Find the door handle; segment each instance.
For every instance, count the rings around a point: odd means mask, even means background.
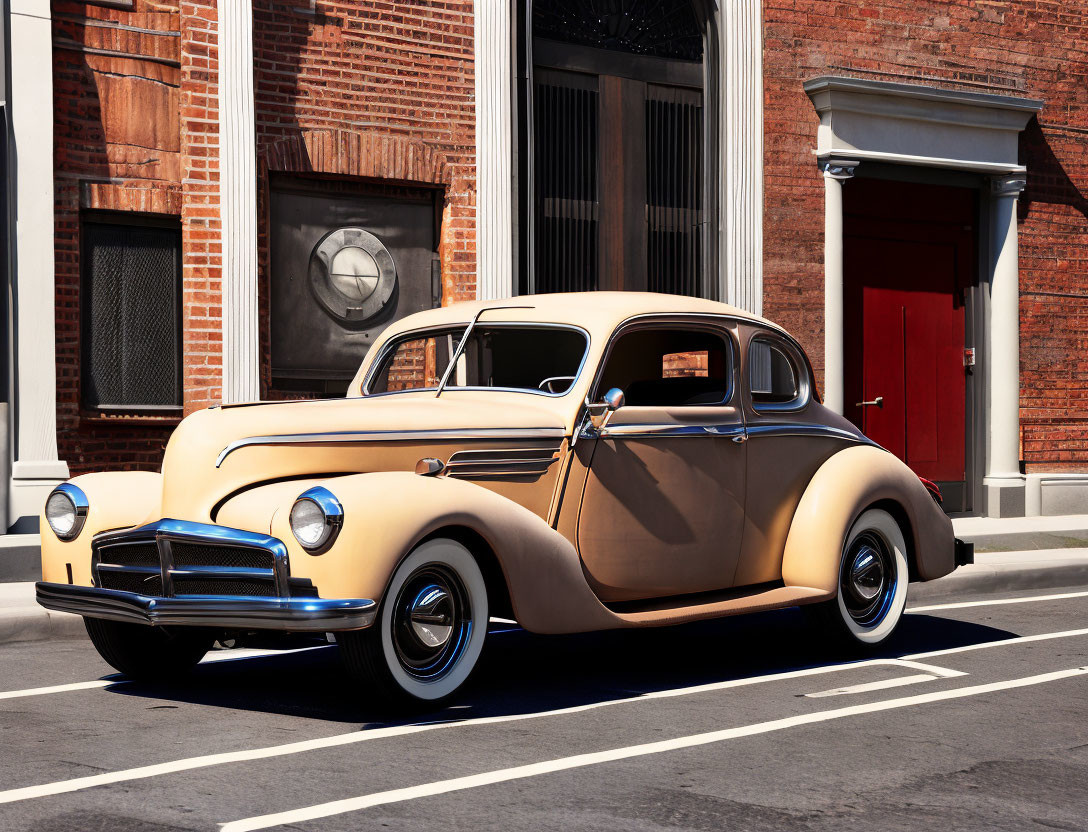
[[[877,396],[876,398],[870,401],[864,401],[858,402],[856,406],[860,407],[871,406],[875,406],[879,408],[883,408],[883,404],[884,400],[882,396]]]
[[[742,432],[744,433],[739,433],[732,437],[732,442],[739,444],[742,444],[746,442],[748,438],[747,432]]]

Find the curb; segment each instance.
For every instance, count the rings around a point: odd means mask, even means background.
[[[976,554],[976,563],[961,567],[951,574],[935,581],[910,584],[908,601],[935,601],[972,593],[1032,590],[1088,586],[1088,550],[1051,549],[1035,551],[1027,558],[1013,558],[1003,552]]]

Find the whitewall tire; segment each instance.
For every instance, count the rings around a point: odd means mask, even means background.
[[[425,542],[410,553],[396,569],[385,594],[377,621],[368,630],[340,633],[341,654],[349,671],[374,695],[370,698],[390,702],[435,704],[452,696],[464,685],[477,665],[487,633],[489,611],[486,585],[479,565],[468,549],[453,539],[437,538]]]
[[[857,646],[875,646],[887,640],[899,624],[906,604],[909,576],[906,544],[901,527],[892,515],[882,509],[869,509],[860,515],[848,533],[842,549],[836,596],[835,600],[805,608],[810,615],[834,634]]]

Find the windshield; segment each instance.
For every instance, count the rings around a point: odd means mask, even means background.
[[[446,389],[501,388],[561,396],[570,389],[578,375],[588,346],[588,336],[581,330],[551,325],[534,326],[478,323],[471,331],[467,344],[446,384]],[[465,331],[465,326],[403,336],[388,345],[368,381],[365,392],[373,394],[437,388]]]

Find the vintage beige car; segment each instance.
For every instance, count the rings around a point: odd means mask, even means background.
[[[503,302],[464,303],[413,315],[389,327],[367,355],[344,399],[216,406],[187,417],[171,437],[160,473],[118,472],[81,475],[55,489],[43,510],[41,605],[84,615],[91,639],[105,660],[123,673],[148,676],[188,669],[224,634],[263,630],[335,635],[344,661],[364,694],[433,703],[459,690],[479,660],[492,616],[508,618],[538,634],[666,625],[801,604],[833,632],[861,646],[886,641],[903,615],[908,581],[936,579],[970,559],[970,549],[956,541],[936,489],[819,402],[811,367],[798,343],[780,327],[728,305],[660,294],[600,293],[528,296]]]

